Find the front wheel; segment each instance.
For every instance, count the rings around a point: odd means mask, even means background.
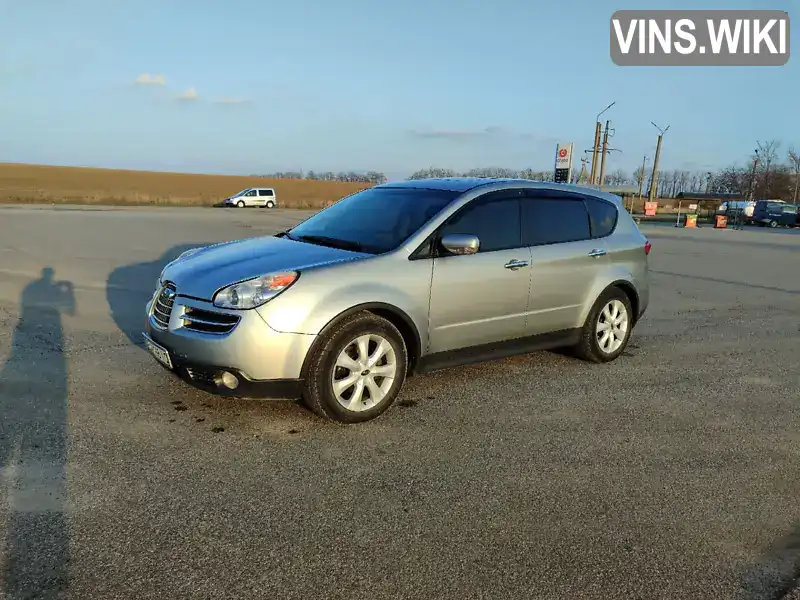
[[[405,381],[408,360],[406,346],[401,334],[392,323],[369,312],[360,312],[345,319],[324,336],[317,347],[309,357],[309,364],[305,377],[304,402],[317,415],[327,419],[344,423],[364,422],[378,417],[394,403]]]
[[[617,287],[613,287],[602,294],[591,309],[583,328],[581,339],[575,349],[578,356],[591,362],[599,363],[612,361],[624,352],[630,338],[633,322],[631,302],[626,293]]]
[[[245,206],[245,205],[244,201],[241,201],[241,200],[237,202],[237,206],[240,208],[244,208]]]

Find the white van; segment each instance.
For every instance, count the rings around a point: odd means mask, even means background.
[[[277,200],[275,192],[273,188],[247,188],[223,201],[223,205],[228,206],[236,206],[240,208],[255,206],[265,208],[274,208],[277,204]]]

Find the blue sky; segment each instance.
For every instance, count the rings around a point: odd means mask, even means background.
[[[296,0],[292,3],[269,0],[0,0],[0,161],[242,174],[280,170],[380,170],[395,178],[430,165],[463,169],[479,166],[551,169],[556,141],[573,141],[579,151],[591,147],[595,115],[613,100],[617,104],[606,113],[616,133],[607,170],[636,168],[645,154],[653,155],[657,132],[649,121],[671,126],[664,139],[662,163],[665,168],[706,169],[746,160],[758,140],[777,138],[800,147],[800,60],[779,68],[617,67],[609,57],[609,18],[618,9],[700,8],[694,2],[642,1],[628,6],[604,0],[574,0],[568,3],[521,0],[407,0],[392,3],[366,0]],[[706,0],[701,8],[769,8],[789,11],[796,36],[800,0]],[[148,84],[135,83],[143,73],[155,80]],[[195,98],[179,98],[193,89]]]

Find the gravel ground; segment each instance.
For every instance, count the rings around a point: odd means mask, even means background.
[[[0,209],[0,560],[0,598],[125,598],[526,599],[781,598],[800,570],[800,343],[800,237],[767,230],[727,231],[642,226],[652,241],[652,303],[624,358],[603,367],[544,352],[413,378],[398,404],[377,421],[353,427],[329,426],[292,402],[223,399],[194,390],[169,376],[136,344],[144,305],[164,261],[192,245],[275,232],[305,217],[297,211],[200,209],[56,210],[45,208]],[[69,286],[41,280],[44,267]]]

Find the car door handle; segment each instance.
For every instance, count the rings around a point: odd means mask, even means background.
[[[505,264],[503,268],[514,270],[530,265],[528,261],[518,260],[514,259]]]
[[[606,250],[602,249],[593,249],[593,250],[589,252],[588,256],[593,257],[602,256],[606,255]]]

